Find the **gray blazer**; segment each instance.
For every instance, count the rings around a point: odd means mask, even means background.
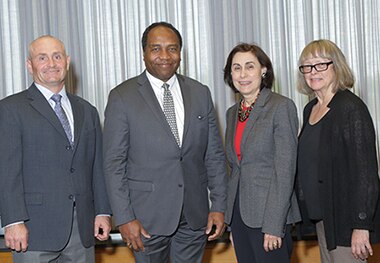
[[[104,159],[108,191],[116,225],[120,225],[138,219],[150,234],[161,235],[168,235],[174,232],[178,225],[182,209],[189,225],[193,229],[199,229],[206,226],[209,209],[208,188],[210,191],[211,211],[217,211],[224,212],[226,204],[226,169],[225,158],[214,109],[210,93],[207,87],[196,81],[181,75],[177,75],[183,97],[185,114],[182,148],[178,147],[145,72],[139,76],[128,80],[111,91],[105,113],[104,142]]]
[[[227,112],[226,145],[226,152],[231,171],[228,181],[228,196],[226,218],[227,224],[231,222],[233,208],[238,186],[239,190],[240,211],[242,219],[247,226],[254,228],[263,228],[261,232],[283,237],[285,225],[300,221],[300,215],[294,191],[294,183],[296,164],[298,121],[296,107],[291,100],[273,92],[269,89],[263,88],[247,121],[241,143],[241,162],[237,159],[234,143],[239,103],[231,107]]]
[[[83,245],[87,247],[94,245],[94,219],[96,214],[111,214],[105,187],[102,162],[102,137],[98,114],[95,108],[81,98],[68,94],[74,117],[74,149],[72,149],[61,124],[48,102],[33,83],[28,89],[0,101],[0,150],[1,154],[0,163],[0,201],[2,226],[24,220],[29,231],[29,245],[28,250],[49,251],[57,251],[62,249],[66,244],[70,236],[73,216],[73,201],[75,197],[79,231]]]

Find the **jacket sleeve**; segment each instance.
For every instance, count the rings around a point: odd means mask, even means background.
[[[210,212],[225,212],[226,208],[227,190],[227,185],[226,164],[225,155],[220,134],[217,123],[216,113],[213,104],[209,90],[207,88],[208,96],[208,124],[209,128],[208,141],[207,149],[205,157],[205,161],[207,169],[208,179],[208,186],[210,193],[211,207]]]
[[[379,194],[379,179],[377,170],[378,166],[377,162],[375,132],[372,120],[367,108],[364,104],[360,104],[348,114],[348,118],[349,122],[344,131],[344,135],[349,146],[348,155],[349,177],[351,190],[350,195],[351,200],[350,204],[352,213],[351,216],[352,221],[351,224],[352,229],[364,229],[373,230],[373,222]]]
[[[22,162],[22,128],[19,123],[16,111],[10,108],[10,105],[2,101],[0,104],[0,150],[1,154],[0,163],[0,212],[3,226],[5,226],[15,222],[26,221],[29,219],[24,198],[23,175]]]
[[[92,112],[92,117],[95,123],[96,135],[95,160],[93,166],[93,185],[94,197],[95,211],[96,215],[105,214],[111,215],[111,209],[110,207],[106,189],[103,165],[103,155],[102,134],[99,117],[97,110],[94,108]]]
[[[129,127],[125,112],[125,108],[121,97],[118,91],[114,89],[110,93],[105,113],[104,136],[103,144],[104,148],[104,168],[108,195],[113,213],[115,224],[117,226],[127,223],[135,219],[135,215],[130,201],[128,184],[126,176],[128,153],[130,144],[129,141]]]

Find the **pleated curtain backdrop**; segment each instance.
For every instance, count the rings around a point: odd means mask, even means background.
[[[185,0],[8,0],[0,0],[0,98],[4,97],[27,88],[32,81],[25,67],[29,43],[38,36],[49,33],[64,41],[72,63],[67,85],[69,90],[88,100],[97,107],[102,119],[109,91],[119,83],[142,72],[144,68],[141,46],[141,36],[144,30],[150,23],[158,21],[168,21],[178,28],[182,34],[184,42],[180,72],[196,79],[209,86],[213,97],[223,132],[225,127],[225,110],[235,102],[235,96],[223,81],[223,67],[229,51],[239,42],[256,42],[270,55],[274,66],[276,79],[274,90],[293,99],[297,105],[300,121],[302,116],[302,109],[309,98],[298,93],[295,88],[298,56],[305,45],[314,39],[325,38],[336,42],[345,54],[356,77],[355,92],[365,101],[372,115],[377,133],[379,150],[380,111],[380,11],[380,1],[375,0]]]

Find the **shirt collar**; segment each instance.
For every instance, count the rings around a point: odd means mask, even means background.
[[[37,88],[43,95],[46,99],[47,100],[49,101],[54,93],[52,91],[45,87],[39,84],[35,83],[34,83]],[[66,94],[65,86],[63,86],[63,87],[59,93],[57,94],[60,94],[64,100],[68,99],[67,92]]]
[[[176,81],[177,79],[177,77],[175,73],[168,81],[164,82],[161,80],[155,77],[146,70],[146,74],[150,83],[155,86],[158,87],[163,87],[161,86],[165,83],[169,84],[169,85],[171,88]]]

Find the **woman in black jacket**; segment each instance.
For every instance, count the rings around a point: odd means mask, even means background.
[[[308,44],[301,53],[299,61],[299,67],[298,90],[306,94],[316,96],[305,106],[303,126],[299,137],[298,156],[298,175],[303,198],[306,205],[307,213],[312,221],[316,223],[317,233],[321,254],[322,263],[333,262],[364,262],[373,252],[370,240],[375,241],[375,231],[380,223],[376,216],[379,193],[379,183],[374,126],[367,107],[360,98],[348,90],[354,86],[354,78],[342,52],[334,43],[328,40],[317,40]]]

